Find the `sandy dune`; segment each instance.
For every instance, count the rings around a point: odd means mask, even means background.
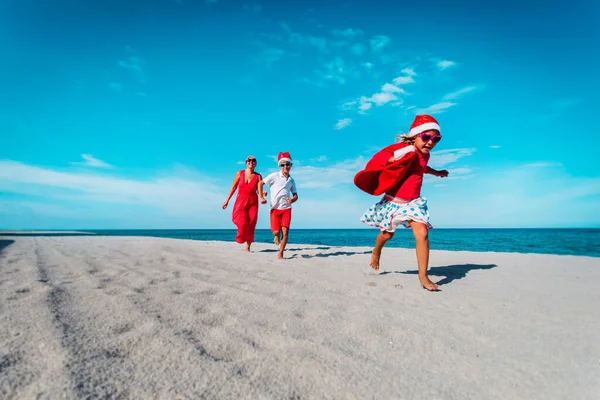
[[[429,293],[418,286],[413,250],[385,248],[382,260],[383,275],[366,277],[362,272],[369,259],[368,248],[323,247],[289,244],[288,261],[277,261],[274,246],[258,244],[250,255],[231,243],[129,237],[0,237],[0,319],[0,398],[5,399],[158,399],[237,398],[260,399],[392,399],[600,399],[600,295],[595,283],[600,282],[599,258],[490,253],[432,252],[432,280],[442,282],[441,292]]]

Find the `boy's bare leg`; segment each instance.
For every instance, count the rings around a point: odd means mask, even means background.
[[[274,244],[278,246],[280,245],[280,232],[278,229],[277,231],[273,231],[274,239]]]
[[[280,243],[280,247],[278,255],[279,260],[285,258],[283,257],[284,251],[288,241],[288,236],[289,228],[285,227],[281,227],[282,233],[282,238]]]
[[[418,267],[418,274],[421,285],[426,289],[430,291],[438,291],[438,285],[434,283],[429,279],[428,274],[429,250],[428,229],[425,224],[412,221],[410,225],[413,231],[416,243],[416,252]]]
[[[378,271],[379,269],[379,263],[382,249],[387,241],[391,239],[395,233],[386,231],[381,231],[377,237],[375,247],[372,252],[372,256],[370,261],[370,265],[373,270]]]

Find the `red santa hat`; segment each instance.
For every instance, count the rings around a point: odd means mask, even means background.
[[[430,130],[436,130],[441,133],[441,129],[436,119],[429,115],[416,115],[415,119],[410,128],[409,133],[405,136],[413,137],[423,132]]]
[[[278,165],[282,164],[283,163],[288,162],[292,163],[292,159],[290,153],[288,152],[280,152],[278,156]]]

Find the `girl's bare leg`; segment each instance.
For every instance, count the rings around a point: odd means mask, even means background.
[[[428,274],[429,251],[428,230],[427,225],[413,221],[410,223],[416,242],[416,252],[418,267],[418,274],[421,285],[426,289],[430,291],[434,291],[438,290],[438,285],[434,283],[429,279]]]
[[[246,244],[245,250],[246,252],[250,252],[251,242],[247,241]]]
[[[394,235],[394,232],[383,231],[378,234],[376,241],[376,244],[372,252],[372,256],[370,261],[370,265],[373,270],[378,271],[379,269],[379,263],[382,249],[387,241],[391,239]]]

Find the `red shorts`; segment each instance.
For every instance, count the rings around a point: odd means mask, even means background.
[[[291,221],[291,208],[286,209],[271,209],[270,214],[270,223],[272,231],[280,231],[281,227],[285,227],[289,229]]]

